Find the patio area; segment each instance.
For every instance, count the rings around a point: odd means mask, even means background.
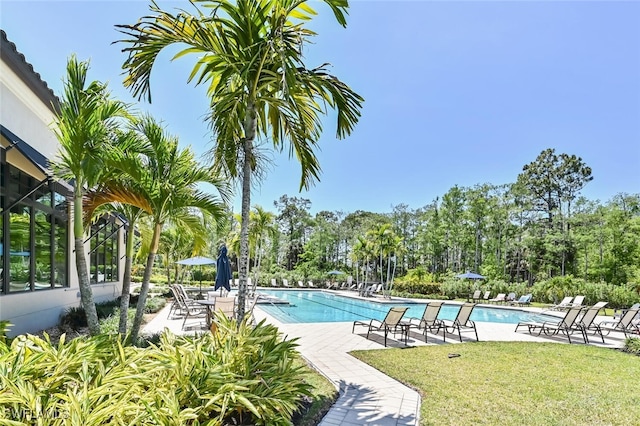
[[[321,426],[346,425],[374,425],[378,426],[397,425],[418,425],[421,401],[418,393],[399,382],[351,356],[349,352],[355,350],[384,349],[382,334],[375,334],[366,339],[366,328],[357,329],[352,333],[352,322],[297,324],[285,324],[268,315],[257,306],[255,314],[257,322],[263,319],[277,326],[287,338],[298,338],[299,350],[305,359],[338,387],[341,396],[321,422]],[[521,341],[569,343],[565,336],[536,336],[524,331],[514,332],[515,324],[477,322],[479,341]],[[182,319],[167,319],[168,305],[144,328],[143,333],[151,334],[167,328],[176,334],[192,333],[194,331],[181,331]],[[623,346],[624,340],[622,333],[612,333],[605,340],[605,345],[595,339],[590,339],[590,344],[611,348]],[[429,334],[429,345],[460,345],[457,335],[447,335],[446,344],[440,336]],[[412,331],[408,339],[408,346],[425,346],[424,335]],[[387,347],[405,347],[404,342],[390,335]],[[463,341],[475,341],[471,334],[463,332]],[[535,308],[527,308],[532,311],[542,311]],[[610,319],[602,316],[601,320]]]

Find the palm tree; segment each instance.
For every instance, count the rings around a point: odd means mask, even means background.
[[[366,286],[367,282],[369,267],[369,260],[372,255],[374,255],[374,248],[373,243],[364,236],[359,235],[355,238],[357,239],[353,247],[352,252],[354,258],[358,263],[358,260],[364,260],[363,268],[364,270],[364,285]]]
[[[83,207],[82,202],[84,194],[96,184],[105,170],[104,159],[105,148],[119,125],[118,119],[127,115],[127,105],[110,97],[107,85],[96,81],[87,83],[88,61],[80,62],[72,55],[67,62],[67,75],[64,84],[64,92],[54,124],[54,131],[60,144],[58,156],[52,164],[54,171],[60,178],[74,181],[73,204],[73,224],[75,256],[82,305],[86,314],[90,334],[95,335],[101,333],[89,278],[84,244],[85,228],[83,221]]]
[[[136,227],[140,218],[144,216],[144,211],[139,207],[117,202],[106,204],[99,207],[94,206],[103,195],[102,191],[99,186],[97,189],[87,192],[84,198],[84,208],[86,212],[91,212],[91,216],[87,215],[85,218],[85,223],[89,222],[95,217],[100,216],[104,213],[115,213],[126,219],[127,225],[125,239],[125,266],[120,301],[120,314],[118,331],[121,336],[125,336],[127,331],[128,311],[130,300],[132,261],[134,252],[135,232]]]
[[[123,152],[117,160],[110,163],[110,168],[118,171],[126,178],[104,182],[101,203],[118,201],[136,206],[144,210],[153,221],[153,232],[134,320],[130,333],[129,341],[136,342],[141,325],[155,256],[158,250],[161,232],[165,223],[170,221],[178,226],[194,226],[201,218],[193,214],[194,210],[208,213],[220,223],[224,220],[226,210],[223,202],[228,201],[229,191],[227,183],[219,178],[210,168],[198,165],[190,149],[179,150],[177,139],[168,135],[160,125],[150,116],[139,119],[135,124],[135,129],[146,143],[146,147],[140,152]],[[211,184],[217,189],[222,199],[210,194],[206,194],[197,189],[197,185],[202,183]]]
[[[255,244],[255,254],[256,256],[254,272],[255,272],[253,288],[252,291],[255,292],[255,288],[259,280],[259,275],[263,258],[264,245],[268,237],[273,237],[277,231],[274,225],[275,215],[271,212],[266,211],[260,206],[254,206],[254,210],[250,214],[250,238],[252,233],[254,234]]]
[[[405,250],[402,237],[394,234],[390,239],[388,243],[387,250],[387,293],[385,296],[389,297],[393,288],[394,280],[397,264],[397,260],[399,255],[403,253]],[[393,261],[393,270],[391,270],[391,264]]]
[[[212,153],[217,167],[225,171],[233,178],[241,180],[242,188],[238,308],[238,319],[243,319],[248,269],[249,243],[249,218],[252,175],[258,170],[258,156],[255,145],[256,138],[270,139],[275,149],[281,151],[288,142],[291,155],[296,156],[301,165],[301,188],[307,188],[319,177],[320,167],[314,151],[322,130],[321,115],[325,114],[327,107],[337,109],[337,138],[343,138],[350,134],[358,120],[363,99],[340,80],[327,72],[327,64],[308,69],[303,60],[303,48],[315,34],[304,26],[316,13],[305,0],[194,0],[192,4],[201,3],[212,11],[208,16],[197,9],[196,15],[181,11],[174,15],[162,10],[153,2],[150,8],[152,15],[143,17],[135,25],[118,25],[119,30],[131,38],[120,41],[128,45],[124,50],[129,55],[123,66],[127,74],[124,83],[137,97],[151,100],[150,83],[151,70],[160,52],[169,45],[186,43],[187,47],[176,54],[174,59],[195,52],[199,57],[188,80],[207,85],[211,103],[210,123],[217,139]],[[325,0],[339,23],[346,27],[347,0]]]
[[[118,331],[121,336],[125,336],[127,332],[128,312],[130,300],[131,276],[137,226],[140,219],[145,217],[145,211],[151,210],[147,203],[143,208],[121,202],[122,199],[128,199],[131,194],[126,194],[117,198],[118,201],[114,201],[114,194],[111,187],[114,181],[120,181],[129,177],[121,174],[117,167],[111,167],[111,164],[120,164],[126,154],[134,155],[145,147],[136,132],[129,130],[124,132],[118,132],[113,144],[103,151],[105,168],[96,187],[85,194],[83,201],[83,208],[85,212],[85,226],[88,226],[93,219],[103,214],[116,213],[125,219],[127,224],[125,238],[125,268],[123,278],[120,301],[120,314]]]
[[[391,255],[395,253],[400,248],[401,238],[396,235],[390,223],[385,223],[367,232],[368,236],[372,241],[379,256],[380,275],[385,291],[390,291],[390,283],[391,271],[390,267],[391,263]],[[385,254],[387,257],[387,280],[384,279],[383,261]]]
[[[181,259],[198,255],[202,255],[208,251],[210,237],[203,218],[202,222],[188,224],[193,227],[179,226],[169,223],[161,235],[158,253],[163,255],[164,264],[167,276],[168,283],[171,284],[171,266],[175,268],[175,272],[176,281],[179,281],[178,276],[178,266],[175,262]]]

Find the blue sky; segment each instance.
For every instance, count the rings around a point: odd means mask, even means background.
[[[594,179],[581,193],[588,198],[605,202],[618,192],[640,193],[640,1],[591,1],[352,1],[346,30],[336,23],[327,7],[318,2],[312,2],[319,14],[311,26],[319,34],[306,53],[309,68],[330,61],[333,73],[365,98],[361,119],[354,133],[344,141],[335,139],[335,114],[327,116],[318,154],[322,170],[321,180],[309,191],[298,192],[300,171],[297,162],[286,155],[272,155],[273,164],[264,181],[254,189],[251,201],[273,211],[273,201],[284,194],[311,199],[313,212],[324,210],[390,212],[393,206],[403,203],[414,209],[425,206],[455,185],[502,184],[514,182],[524,166],[546,148],[579,156],[593,169]],[[123,36],[114,29],[114,24],[131,24],[148,12],[148,1],[0,1],[0,26],[56,94],[60,94],[67,58],[74,52],[81,60],[91,59],[90,79],[108,81],[113,94],[124,101],[135,102],[122,86],[121,66],[126,57],[113,42]],[[150,112],[199,155],[211,147],[209,132],[203,118],[208,106],[204,88],[185,83],[196,57],[170,62],[169,52],[162,55],[152,75],[153,104],[137,103],[138,110]],[[185,2],[159,1],[163,9],[185,6]],[[237,195],[234,210],[239,211],[240,201]]]

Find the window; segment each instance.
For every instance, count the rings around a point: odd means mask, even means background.
[[[2,183],[0,190],[3,215],[0,224],[0,294],[45,290],[57,287],[68,287],[68,245],[66,239],[68,235],[68,204],[65,197],[54,189],[56,185],[47,179],[40,181],[8,164],[2,164]],[[55,200],[55,208],[51,203]]]
[[[100,218],[91,228],[91,236],[90,240],[91,244],[90,265],[90,283],[96,283],[118,281],[118,245],[119,227],[111,220]]]

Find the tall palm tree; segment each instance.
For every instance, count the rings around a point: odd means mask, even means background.
[[[106,85],[97,81],[88,82],[87,75],[89,68],[89,61],[79,61],[73,54],[67,62],[67,73],[59,111],[56,115],[53,129],[60,144],[60,149],[52,167],[57,176],[74,181],[73,204],[73,224],[75,256],[82,305],[86,314],[90,335],[100,334],[100,330],[92,290],[90,284],[84,244],[85,228],[83,221],[83,197],[87,190],[95,186],[104,170],[104,159],[105,147],[112,138],[120,124],[119,118],[127,116],[127,105],[111,98]]]
[[[171,268],[174,267],[176,274],[176,281],[178,281],[178,266],[175,262],[181,259],[198,255],[205,255],[209,247],[210,234],[209,236],[203,219],[202,222],[193,222],[188,224],[191,226],[177,226],[170,222],[161,235],[158,253],[163,255],[164,264],[167,276],[168,283],[171,284]]]
[[[88,191],[83,200],[85,212],[90,213],[85,216],[85,223],[91,222],[91,220],[105,213],[116,213],[125,219],[128,225],[126,229],[125,238],[125,264],[120,301],[120,314],[118,331],[121,336],[125,336],[127,331],[128,311],[130,300],[132,261],[134,252],[135,236],[135,230],[140,218],[144,216],[144,210],[138,207],[118,202],[113,202],[95,207],[94,204],[99,204],[103,194],[102,190],[100,186],[94,190]]]
[[[316,13],[305,0],[193,0],[192,4],[202,4],[212,11],[207,15],[196,8],[195,16],[183,11],[173,14],[163,11],[154,2],[150,7],[151,15],[143,17],[135,25],[118,25],[119,30],[131,38],[120,41],[128,45],[124,50],[129,55],[123,66],[127,74],[124,83],[137,97],[151,100],[150,83],[151,70],[160,52],[171,44],[187,44],[186,48],[177,53],[174,59],[193,52],[199,56],[189,79],[199,84],[207,84],[211,103],[210,124],[216,136],[216,144],[213,149],[216,166],[226,171],[231,177],[241,180],[242,189],[238,310],[238,320],[244,317],[249,248],[249,220],[252,174],[258,170],[258,157],[255,146],[256,138],[271,139],[275,150],[281,151],[288,142],[290,155],[295,155],[301,165],[301,188],[307,188],[319,177],[320,167],[314,151],[322,130],[321,116],[325,114],[327,107],[337,109],[337,138],[343,138],[350,134],[358,120],[363,99],[340,80],[327,72],[327,64],[308,69],[303,60],[303,49],[315,33],[304,26]],[[346,26],[347,0],[324,0],[340,24]]]
[[[390,290],[389,286],[390,274],[391,255],[399,248],[401,240],[394,232],[390,223],[384,223],[377,227],[367,232],[368,236],[374,245],[379,256],[379,264],[381,281],[386,291]],[[385,282],[384,276],[383,261],[385,254],[387,257],[387,278]]]
[[[269,237],[273,237],[276,231],[274,224],[275,218],[274,214],[265,210],[260,206],[256,205],[250,215],[250,235],[255,234],[255,260],[253,292],[259,281],[259,275],[263,258],[264,245]]]
[[[118,201],[136,206],[144,210],[153,221],[153,232],[134,320],[131,328],[129,340],[135,343],[141,326],[154,261],[164,224],[169,220],[177,226],[192,226],[201,220],[192,211],[197,210],[208,213],[219,222],[224,221],[226,210],[224,204],[230,197],[228,184],[209,168],[201,166],[196,162],[190,149],[179,150],[177,139],[169,135],[165,131],[152,117],[146,116],[136,122],[134,128],[146,143],[146,147],[138,153],[123,152],[118,160],[109,164],[112,169],[120,172],[126,178],[104,182],[102,203]],[[221,199],[211,194],[206,194],[197,189],[197,185],[202,183],[211,184],[217,189]]]
[[[130,130],[118,133],[112,144],[103,149],[104,171],[100,177],[97,185],[94,189],[87,191],[83,199],[83,206],[85,213],[85,226],[89,225],[93,219],[103,214],[116,213],[125,219],[127,223],[125,238],[125,264],[120,301],[120,314],[118,331],[121,336],[125,336],[127,332],[128,312],[130,301],[131,276],[136,236],[136,230],[140,219],[145,217],[145,211],[151,211],[148,203],[138,203],[142,208],[136,205],[123,203],[122,199],[127,199],[132,195],[127,193],[115,199],[111,186],[113,182],[118,182],[129,178],[127,174],[122,174],[117,167],[111,167],[111,164],[120,164],[124,155],[134,155],[144,148],[144,144],[137,133]]]
[[[374,253],[375,249],[372,242],[367,237],[362,235],[357,235],[355,243],[352,250],[352,254],[357,263],[360,260],[364,260],[363,266],[364,274],[364,283],[366,287],[367,282],[369,267],[369,260],[371,256],[375,255]]]

